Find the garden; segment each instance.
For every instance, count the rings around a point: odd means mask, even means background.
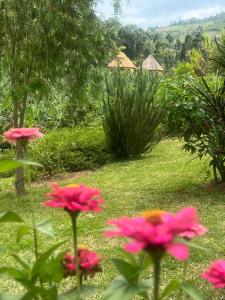
[[[224,255],[225,227],[224,193],[225,183],[225,33],[221,31],[216,39],[208,36],[203,37],[200,49],[190,49],[185,60],[177,62],[169,71],[165,69],[150,55],[145,62],[141,59],[131,61],[122,51],[115,28],[102,20],[94,13],[95,1],[27,0],[23,1],[3,0],[0,4],[0,174],[0,222],[1,226],[0,263],[0,300],[92,300],[185,299],[204,300],[225,299],[225,259]],[[120,2],[114,1],[115,14],[119,12]],[[160,68],[152,70],[154,64]]]

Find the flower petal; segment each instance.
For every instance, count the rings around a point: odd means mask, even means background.
[[[187,246],[183,244],[179,243],[172,243],[166,246],[167,252],[177,259],[180,260],[186,260],[189,256],[189,250]]]

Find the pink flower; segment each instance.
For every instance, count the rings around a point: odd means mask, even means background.
[[[8,131],[6,131],[3,135],[4,140],[9,142],[16,143],[19,141],[31,142],[35,140],[40,137],[43,137],[43,135],[39,130],[39,128],[13,128]]]
[[[146,212],[142,217],[132,218],[125,217],[115,220],[110,221],[109,224],[116,226],[119,230],[109,230],[104,234],[108,237],[125,237],[130,239],[131,241],[125,245],[125,250],[129,252],[137,252],[144,250],[148,252],[152,255],[156,253],[160,253],[162,254],[166,252],[170,254],[179,260],[186,260],[189,255],[189,248],[181,241],[176,241],[176,238],[182,233],[193,227],[197,222],[197,218],[196,209],[192,208],[186,208],[174,215],[173,214],[161,211],[154,211]]]
[[[56,184],[52,184],[52,192],[47,195],[50,200],[46,201],[44,205],[54,208],[62,208],[70,212],[77,212],[75,213],[84,212],[98,212],[102,210],[100,206],[105,200],[99,199],[100,195],[100,190],[96,189],[82,185],[74,185],[62,187]]]
[[[217,260],[209,267],[207,271],[206,271],[200,276],[204,279],[213,284],[215,288],[220,289],[225,287],[225,261],[223,260]]]
[[[93,277],[94,276],[96,272],[101,272],[100,259],[96,253],[87,249],[81,249],[81,247],[78,251],[78,259],[80,276],[85,278],[86,280],[87,276]],[[65,276],[72,276],[76,274],[75,258],[71,253],[67,253],[64,257],[63,262],[63,264]]]
[[[181,237],[186,239],[189,240],[194,238],[198,236],[201,236],[208,232],[207,227],[206,229],[203,225],[196,223],[198,224],[196,224],[191,228],[189,230],[185,231],[180,234]]]
[[[70,272],[73,273],[75,272],[75,264],[74,259],[75,259],[73,255],[71,254],[73,253],[68,253],[66,254],[65,255],[63,261],[63,265],[66,270],[70,273]]]

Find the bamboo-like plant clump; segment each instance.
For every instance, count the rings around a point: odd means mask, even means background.
[[[106,96],[104,100],[104,113],[103,124],[109,146],[117,156],[130,159],[134,157],[137,157],[151,149],[159,140],[159,125],[162,118],[162,114],[156,102],[156,94],[159,80],[156,74],[151,74],[147,72],[140,70],[136,72],[130,72],[122,71],[118,69],[108,74],[106,78]]]

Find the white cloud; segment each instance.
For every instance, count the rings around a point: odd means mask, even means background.
[[[193,18],[203,18],[214,15],[223,11],[225,11],[225,5],[224,0],[169,0],[171,1],[165,0],[132,0],[130,5],[125,4],[122,15],[120,18],[121,23],[126,24],[135,24],[142,27],[146,28],[150,26],[163,26],[175,21]],[[102,0],[102,3],[98,5],[97,11],[103,18],[108,18],[113,16],[113,10],[109,0]]]
[[[218,5],[214,6],[211,6],[204,8],[192,10],[184,11],[182,15],[180,16],[176,15],[172,18],[179,18],[183,20],[185,19],[194,18],[203,18],[215,15],[219,13],[224,11],[225,9],[225,5],[223,6]]]

